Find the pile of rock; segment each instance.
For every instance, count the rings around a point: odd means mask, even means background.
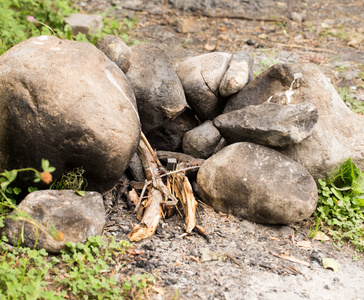
[[[116,36],[105,36],[96,47],[89,44],[58,39],[54,37],[36,37],[17,45],[0,57],[0,169],[11,169],[23,166],[37,167],[42,157],[47,159],[56,167],[55,178],[76,167],[83,166],[90,189],[103,192],[112,187],[122,175],[136,151],[142,129],[152,146],[161,150],[182,151],[195,157],[206,159],[197,176],[199,192],[203,200],[218,210],[262,223],[285,224],[300,221],[310,216],[316,207],[317,191],[314,178],[322,177],[350,156],[360,168],[364,167],[363,117],[352,112],[347,108],[328,80],[313,64],[275,65],[253,81],[253,60],[247,52],[225,53],[211,53],[186,59],[175,68],[166,53],[158,47],[150,45],[127,46]],[[24,185],[29,178],[23,178]]]

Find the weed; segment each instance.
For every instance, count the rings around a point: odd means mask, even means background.
[[[0,243],[0,298],[9,299],[63,299],[67,298],[76,299],[121,299],[125,297],[136,299],[143,299],[150,285],[154,282],[154,278],[148,274],[136,275],[123,278],[119,271],[123,264],[122,260],[126,250],[132,246],[128,241],[117,242],[112,239],[105,240],[98,236],[89,238],[85,244],[79,243],[67,243],[68,249],[62,251],[60,258],[50,257],[44,249],[39,251],[26,248],[16,248],[11,251],[7,250],[2,241]]]
[[[69,0],[2,0],[0,3],[0,54],[20,42],[32,36],[45,35],[53,34],[50,29],[51,27],[56,34],[63,31],[64,25],[64,17],[75,11]]]
[[[137,18],[129,19],[124,18],[122,22],[114,20],[108,17],[110,10],[106,10],[102,15],[103,16],[104,26],[102,31],[88,37],[80,33],[74,37],[71,33],[71,27],[65,24],[65,17],[78,11],[72,5],[71,0],[0,0],[0,55],[16,44],[29,38],[35,36],[52,34],[62,39],[68,39],[78,41],[90,42],[96,44],[104,35],[111,34],[119,36],[128,44],[131,45],[139,43],[139,41],[130,39],[129,34],[137,22]]]
[[[39,251],[21,247],[14,248],[7,245],[7,240],[4,235],[0,240],[0,299],[63,299],[67,298],[76,299],[121,299],[122,297],[143,298],[148,291],[150,285],[154,282],[154,278],[148,274],[134,275],[126,277],[119,272],[124,263],[123,258],[126,249],[132,246],[128,241],[117,242],[111,238],[106,241],[100,237],[90,237],[86,243],[66,243],[67,249],[61,251],[61,258],[49,257],[47,252],[43,249]],[[20,193],[20,189],[10,187],[19,172],[32,171],[35,175],[35,182],[42,180],[48,182],[53,178],[50,173],[56,169],[46,160],[42,160],[42,173],[32,168],[24,168],[0,173],[0,230],[4,225],[4,219],[14,209],[16,213],[11,217],[29,223],[40,230],[56,239],[63,235],[54,228],[46,228],[34,220],[23,211],[17,208],[14,197]],[[57,183],[59,187],[75,187],[80,188],[84,182],[82,177],[83,169],[79,168],[67,174]]]
[[[337,88],[337,91],[342,99],[349,108],[353,111],[360,114],[364,114],[364,103],[355,99],[354,94],[354,92],[349,89],[347,88],[349,87],[345,87],[341,89]]]
[[[272,58],[274,57],[266,57],[259,62],[259,66],[257,69],[254,73],[254,78],[258,76],[262,73],[268,69],[272,66],[281,62],[277,59]]]
[[[342,245],[345,240],[349,241],[355,246],[357,250],[364,251],[364,213],[364,172],[361,172],[349,158],[341,166],[338,170],[333,173],[325,180],[319,179],[318,184],[319,199],[317,209],[314,214],[315,218],[315,231],[311,233],[311,237],[319,230],[323,229],[332,236],[338,247]]]
[[[70,172],[66,173],[68,174],[63,174],[60,180],[55,180],[53,184],[50,187],[50,189],[63,190],[67,189],[71,189],[76,191],[80,191],[84,190],[87,186],[87,181],[83,176],[83,175],[85,171],[81,166],[80,168],[76,168]]]
[[[363,82],[364,80],[364,71],[361,71],[358,76],[358,78],[360,78]]]

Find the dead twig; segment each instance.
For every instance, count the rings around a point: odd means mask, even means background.
[[[307,262],[296,258],[292,256],[290,256],[283,254],[277,254],[269,251],[270,254],[276,257],[289,261],[297,263],[304,265],[308,267],[310,267],[310,263]]]
[[[209,18],[220,19],[220,18],[233,19],[237,19],[250,21],[254,21],[273,22],[286,22],[287,20],[288,19],[278,18],[261,18],[247,17],[249,16],[239,14],[239,15],[222,14],[218,15],[217,14],[215,15],[204,13],[202,13],[201,16]]]
[[[314,51],[321,52],[325,52],[330,53],[337,54],[337,52],[332,50],[320,48],[310,47],[305,46],[301,45],[291,44],[284,44],[278,43],[275,45],[289,48],[293,48],[304,49]]]

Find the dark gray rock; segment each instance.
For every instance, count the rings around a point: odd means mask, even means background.
[[[130,66],[131,62],[132,51],[124,42],[121,38],[113,35],[107,35],[98,42],[97,47],[99,49],[112,61],[125,73],[127,72]]]
[[[32,248],[36,245],[36,249],[44,249],[52,253],[58,253],[65,248],[67,242],[85,242],[89,236],[93,236],[102,235],[103,228],[105,224],[105,212],[102,195],[96,192],[86,192],[84,197],[79,196],[72,190],[44,190],[31,193],[19,204],[18,208],[26,213],[35,221],[49,230],[51,234],[44,233],[42,230],[38,229],[39,238],[37,242],[37,234],[34,225],[16,219],[16,213],[11,213],[15,218],[6,218],[4,222],[5,226],[3,230],[10,244],[17,244],[23,229],[24,242],[20,243],[24,246]]]
[[[128,170],[131,174],[134,180],[142,182],[143,181],[146,179],[143,167],[142,162],[137,152],[132,156],[128,168]]]
[[[200,158],[204,159],[210,157],[213,153],[221,138],[219,131],[213,126],[212,121],[208,120],[191,130],[186,133],[183,138],[183,145],[182,143],[183,152],[192,156],[196,158]]]
[[[174,119],[165,123],[160,127],[146,134],[146,136],[152,147],[160,150],[173,151],[182,151],[182,142],[184,134],[188,131],[198,126],[199,123],[197,119],[191,109],[187,108],[183,113]]]
[[[285,73],[283,68],[282,71],[284,73],[280,74],[276,67],[271,67],[270,69],[264,72],[242,89],[236,94],[231,96],[228,101],[225,107],[224,112],[225,113],[235,110],[241,109],[247,106],[252,105],[258,105],[263,103],[267,101],[272,97],[276,96],[283,98],[282,92],[288,90],[290,86],[294,79],[293,74]],[[270,100],[271,103],[275,101]]]
[[[85,171],[85,177],[88,182],[88,189],[103,192],[113,187],[127,167],[131,157],[136,150],[140,140],[140,125],[134,95],[130,85],[123,72],[92,44],[59,39],[51,36],[42,36],[32,38],[15,46],[0,57],[0,170],[27,167],[39,168],[42,158],[49,160],[56,170],[53,174],[55,179],[81,165]],[[17,184],[21,187],[28,187],[33,177],[18,177]]]
[[[133,88],[137,101],[138,108],[144,134],[147,134],[153,130],[160,127],[165,123],[175,118],[182,113],[187,108],[187,104],[182,85],[173,67],[172,63],[166,53],[160,47],[146,44],[131,47],[133,53],[131,66],[126,74]]]
[[[190,106],[201,121],[211,120],[222,112],[226,102],[220,98],[218,90],[221,81],[228,68],[231,55],[232,54],[216,52],[189,58],[180,63],[177,67],[176,71],[182,83],[186,98]]]
[[[290,144],[300,143],[312,134],[314,126],[318,120],[318,112],[314,105],[308,103],[304,103],[296,105],[283,105],[266,102],[257,106],[251,105],[239,110],[232,111],[221,115],[214,119],[213,124],[220,132],[223,137],[230,143],[247,141],[270,146],[284,147]]]
[[[205,161],[199,170],[197,177],[197,181],[199,188],[199,193],[204,202],[210,205],[217,210],[256,222],[270,224],[287,224],[300,221],[310,216],[316,208],[318,196],[316,184],[312,176],[302,166],[278,152],[264,146],[250,143],[236,143],[226,147]]]
[[[311,136],[298,144],[292,144],[280,151],[302,165],[316,178],[325,178],[327,174],[334,170],[347,159],[351,158],[359,168],[364,169],[364,133],[362,129],[364,125],[364,117],[351,111],[345,104],[324,74],[313,64],[300,64],[291,64],[275,65],[262,74],[230,99],[225,111],[239,109],[251,104],[256,105],[260,104],[271,98],[271,102],[276,102],[282,104],[289,102],[292,104],[311,103],[317,108],[320,116]],[[290,97],[286,97],[289,90]]]
[[[226,97],[236,93],[249,83],[253,78],[253,60],[251,56],[248,52],[243,51],[239,51],[232,54],[231,59],[229,63],[229,67],[222,79],[219,86],[219,91],[221,96]]]

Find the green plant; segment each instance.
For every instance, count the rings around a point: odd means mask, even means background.
[[[117,242],[111,238],[106,240],[101,237],[90,237],[86,243],[67,243],[68,248],[62,251],[60,258],[50,257],[44,249],[39,251],[26,248],[16,248],[9,252],[4,243],[0,240],[0,298],[9,299],[63,299],[67,298],[74,299],[120,299],[124,297],[136,299],[143,299],[148,287],[155,281],[152,276],[145,274],[127,277],[118,272],[123,265],[125,250],[132,246],[128,241]]]
[[[50,185],[50,189],[62,190],[67,189],[71,189],[76,191],[79,192],[83,190],[87,187],[87,181],[83,176],[83,175],[85,171],[83,167],[79,167],[66,174],[63,174],[60,180],[55,180],[51,186]]]
[[[20,42],[32,36],[45,35],[52,34],[52,29],[57,35],[63,32],[65,23],[64,22],[64,17],[76,11],[72,6],[70,0],[2,0],[0,3],[0,55],[8,49]]]
[[[315,218],[315,231],[310,233],[312,237],[317,230],[325,230],[335,241],[339,248],[345,240],[351,242],[359,251],[364,251],[364,196],[364,172],[360,171],[350,159],[347,159],[336,172],[333,172],[326,180],[318,179],[318,188],[319,196],[317,209],[314,214]]]
[[[12,252],[5,250],[1,241],[0,246],[0,271],[0,299],[63,299],[67,292],[55,292],[47,290],[47,285],[46,276],[51,273],[54,266],[58,261],[56,258],[46,259],[47,253],[43,250],[38,251],[27,248],[20,248],[14,249]]]
[[[349,108],[353,111],[357,113],[364,114],[364,103],[355,99],[354,96],[354,92],[349,90],[348,87],[345,87],[341,89],[338,88],[337,91],[342,99]]]
[[[28,168],[16,169],[9,171],[6,170],[2,173],[0,173],[0,227],[3,227],[3,222],[6,216],[7,217],[17,220],[23,221],[29,223],[33,225],[36,231],[38,237],[38,230],[41,230],[42,232],[55,238],[58,236],[59,232],[53,228],[46,228],[41,224],[37,222],[33,219],[25,212],[20,209],[16,206],[16,202],[13,195],[19,195],[22,189],[15,187],[13,188],[9,186],[17,177],[18,173],[23,172],[34,172],[35,176],[34,178],[34,182],[38,182],[42,180],[44,183],[48,184],[52,181],[52,177],[51,173],[56,169],[50,165],[48,160],[43,159],[41,164],[43,171],[41,172],[33,168]],[[8,216],[6,215],[12,210],[14,210],[14,213]]]
[[[42,35],[54,35],[60,38],[65,39],[88,42],[95,44],[105,35],[110,34],[120,36],[126,43],[130,45],[139,43],[139,41],[130,38],[130,34],[137,21],[137,18],[130,19],[124,18],[123,22],[114,20],[108,16],[111,10],[106,10],[102,13],[104,24],[103,30],[87,37],[84,34],[80,33],[75,36],[71,34],[71,27],[65,24],[65,17],[77,11],[72,5],[71,0],[0,0],[0,55],[13,46],[31,37]]]

